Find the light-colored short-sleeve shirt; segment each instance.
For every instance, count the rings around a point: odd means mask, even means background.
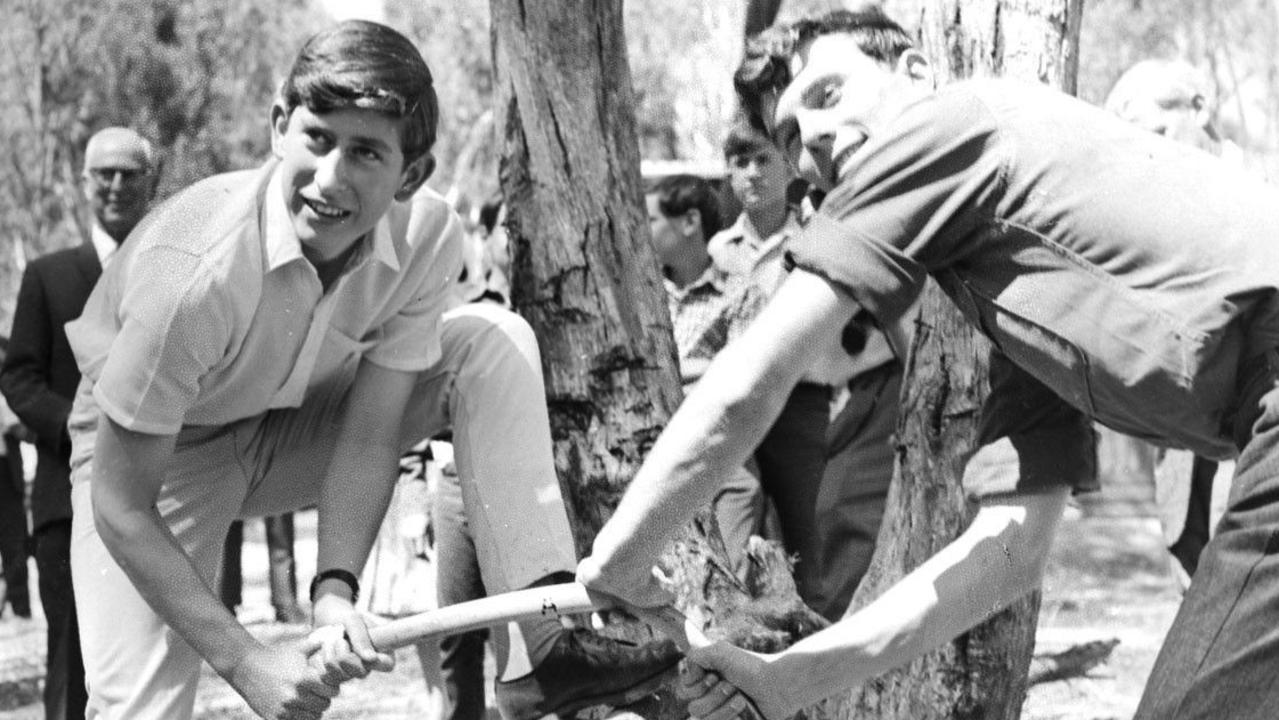
[[[396,203],[354,253],[340,278],[324,293],[314,267],[304,257],[289,218],[274,161],[260,170],[223,174],[198,183],[157,208],[130,237],[96,286],[81,317],[67,326],[68,337],[84,376],[72,415],[72,434],[92,432],[97,424],[84,419],[100,411],[125,428],[149,434],[177,433],[184,426],[223,425],[277,408],[298,407],[309,394],[327,386],[349,384],[361,358],[392,370],[423,371],[440,358],[440,325],[443,312],[456,303],[452,288],[461,265],[462,235],[458,219],[443,199],[426,189],[405,203]]]

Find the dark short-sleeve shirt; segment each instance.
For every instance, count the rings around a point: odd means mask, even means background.
[[[1137,437],[1219,458],[1235,452],[1229,426],[1235,407],[1236,375],[1241,362],[1279,344],[1279,194],[1207,154],[1132,127],[1083,102],[1044,87],[1005,80],[959,82],[916,103],[861,147],[856,161],[791,248],[795,264],[839,284],[886,327],[894,325],[932,275],[1005,357],[1085,416]]]

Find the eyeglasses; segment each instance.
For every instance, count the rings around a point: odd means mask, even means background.
[[[88,169],[88,175],[97,183],[104,186],[112,185],[118,175],[122,184],[128,184],[137,181],[146,174],[144,170],[136,168],[122,168],[100,167]]]

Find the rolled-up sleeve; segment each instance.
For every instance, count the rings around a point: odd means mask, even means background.
[[[979,448],[966,466],[963,478],[965,493],[974,498],[1017,492],[1022,493],[1066,485],[1077,493],[1095,491],[1099,486],[1096,463],[1096,435],[1089,418],[994,349],[990,363],[990,392],[982,408],[977,439]]]

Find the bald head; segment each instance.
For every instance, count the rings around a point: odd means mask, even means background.
[[[109,127],[94,134],[86,145],[84,172],[85,193],[91,205],[97,223],[117,242],[121,242],[145,214],[156,186],[156,156],[152,145],[134,130],[121,127]]]
[[[1117,81],[1106,100],[1105,107],[1123,119],[1145,129],[1212,152],[1219,152],[1219,139],[1212,122],[1213,106],[1211,89],[1204,75],[1184,61],[1151,59],[1136,63]]]

